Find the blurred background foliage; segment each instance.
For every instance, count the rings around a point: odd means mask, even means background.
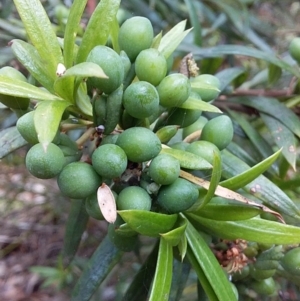
[[[245,100],[236,102],[230,98],[237,96],[264,97],[277,100],[265,107],[267,111],[277,103],[282,104],[296,116],[300,114],[299,104],[300,100],[299,71],[298,66],[288,53],[288,45],[294,37],[300,36],[300,2],[291,0],[282,1],[278,0],[201,0],[122,0],[118,17],[119,23],[134,15],[144,16],[150,19],[157,35],[160,31],[165,32],[183,19],[188,19],[187,28],[194,28],[176,51],[173,69],[178,69],[182,57],[191,51],[202,73],[216,74],[225,85],[221,95],[214,103],[233,118],[235,126],[235,143],[243,147],[246,163],[253,165],[266,157],[280,146],[269,132],[274,127],[264,114],[263,106],[253,107]],[[300,208],[300,177],[296,171],[299,166],[299,130],[295,122],[296,130],[284,132],[283,143],[287,147],[292,143],[297,149],[291,157],[287,151],[268,173],[268,177],[290,196]],[[0,67],[9,65],[26,72],[16,60],[9,46],[9,42],[15,38],[26,40],[26,33],[11,0],[0,0]],[[62,39],[71,1],[48,0],[42,2],[52,22],[58,36]],[[68,286],[74,279],[70,276],[78,274],[77,267],[71,267],[67,276],[59,265],[51,270],[36,270],[51,284],[68,291]],[[283,290],[292,292],[287,298],[269,297],[263,300],[300,300],[299,288],[288,282],[283,282]],[[16,116],[5,108],[0,111],[0,129],[4,129],[16,123]],[[196,274],[191,273],[189,282],[184,292],[182,300],[195,300],[197,289],[195,285]],[[116,282],[111,280],[111,285],[118,288],[111,299],[107,290],[106,300],[118,300],[123,290],[122,281],[127,281],[125,272],[121,272]],[[90,16],[98,1],[90,0],[84,15],[78,37],[78,42]],[[18,164],[22,161],[17,154],[4,159],[1,164]],[[281,67],[265,58],[279,58],[288,64]],[[287,112],[278,110],[276,114],[282,114],[283,120],[289,118]],[[61,222],[58,211],[49,218]],[[84,259],[79,257],[76,263],[79,267],[84,265]],[[231,74],[221,72],[229,68],[233,70]],[[136,271],[137,267],[132,264],[129,268]],[[131,262],[123,263],[125,270]],[[89,248],[93,245],[93,241],[86,244]],[[148,252],[146,242],[144,253]],[[101,296],[96,294],[95,300]],[[47,202],[53,202],[50,197]],[[6,210],[5,215],[10,216]]]

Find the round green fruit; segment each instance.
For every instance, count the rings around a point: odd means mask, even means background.
[[[157,87],[157,89],[159,96],[160,105],[167,108],[174,107],[180,107],[188,98],[190,94],[191,90],[191,85],[189,79],[184,75],[179,73],[175,73],[167,76],[163,79]]]
[[[167,124],[170,125],[177,125],[181,127],[182,128],[186,127],[192,124],[201,116],[202,112],[203,111],[197,110],[193,110],[178,108],[172,108],[168,113]]]
[[[183,127],[182,136],[183,139],[190,135],[191,134],[197,131],[202,130],[204,126],[208,121],[206,117],[202,116],[200,116],[195,122],[188,126],[184,128]]]
[[[120,134],[115,144],[119,146],[124,150],[126,154],[128,159],[133,162],[143,162],[148,161],[152,159],[158,155],[162,148],[161,143],[158,137],[150,130],[146,128],[140,127],[134,127],[126,130]]]
[[[170,145],[168,145],[172,148],[176,149],[183,150],[185,151],[189,145],[189,143],[182,141],[181,142],[177,142]]]
[[[108,77],[109,78],[104,78],[92,77],[88,79],[90,87],[96,88],[105,93],[109,94],[115,90],[120,86],[123,81],[124,77],[124,69],[123,65],[122,60],[118,54],[112,49],[106,46],[98,45],[92,49],[87,58],[86,62],[92,62],[100,66]]]
[[[93,193],[88,197],[86,198],[85,203],[85,207],[86,211],[89,215],[90,216],[98,220],[104,220],[104,218],[99,206],[97,198],[97,193]]]
[[[119,32],[118,40],[119,44],[121,50],[124,50],[132,62],[133,62],[141,51],[145,49],[150,48],[154,36],[153,29],[151,22],[145,17],[136,16],[126,20],[121,26]]]
[[[160,188],[157,199],[158,204],[163,208],[169,213],[176,213],[184,211],[190,208],[196,201],[198,197],[199,193],[197,187],[193,184],[186,180],[181,178],[176,179],[171,185],[163,186]]]
[[[218,78],[212,75],[208,74],[203,74],[196,77],[192,80],[194,84],[192,90],[200,95],[201,99],[206,102],[212,101],[213,100],[219,95],[221,86],[220,82]],[[196,84],[198,85],[196,87],[195,84]]]
[[[291,42],[289,46],[289,52],[293,59],[295,59],[299,64],[300,62],[300,37],[295,37],[297,38],[294,38]]]
[[[252,289],[257,293],[261,295],[268,296],[274,294],[276,290],[276,284],[273,278],[269,278],[259,281],[255,281],[251,282],[250,287]]]
[[[59,187],[61,191],[64,195],[74,199],[84,199],[96,192],[102,181],[101,177],[97,174],[93,167],[89,164],[84,162],[74,162],[65,166],[59,175],[57,181]]]
[[[214,160],[214,156],[216,155],[220,156],[220,152],[217,146],[210,142],[206,141],[194,141],[196,142],[192,142],[186,149],[186,151],[190,152],[203,158],[210,163],[213,164]]]
[[[224,115],[222,115],[209,120],[203,127],[200,139],[203,140],[208,141],[214,144],[221,150],[227,147],[228,145],[232,140],[234,132],[233,129],[233,125],[231,120],[228,116]]]
[[[250,273],[251,277],[255,279],[256,280],[263,280],[271,277],[275,274],[276,270],[275,269],[269,270],[263,270],[255,268],[255,266],[251,265],[250,268]]]
[[[300,247],[296,247],[288,251],[281,260],[281,262],[280,262],[283,268],[292,275],[295,275],[300,276]]]
[[[37,134],[34,123],[34,117],[35,111],[30,111],[19,118],[16,124],[16,126],[19,132],[24,139],[29,143],[33,145],[39,143]],[[59,144],[60,140],[60,132],[58,131],[52,143]]]
[[[0,94],[0,102],[4,104],[6,106],[13,109],[20,110],[25,110],[28,108],[30,100],[26,97],[19,97],[10,95]],[[17,81],[27,82],[26,78],[22,73],[15,69],[9,66],[6,66],[0,69],[0,76],[4,76]]]
[[[135,70],[136,74],[140,81],[145,81],[150,83],[155,86],[159,84],[166,75],[167,71],[167,62],[165,58],[158,50],[153,48],[149,48],[144,50],[140,52],[136,59],[135,64]]]
[[[167,154],[160,154],[153,159],[149,167],[149,174],[154,181],[159,184],[164,185],[169,185],[173,183],[179,176],[180,170],[180,164],[178,160],[172,156]]]
[[[92,155],[92,164],[97,173],[104,178],[111,179],[119,177],[126,170],[127,164],[127,157],[125,153],[122,148],[114,144],[106,144],[102,145],[95,150]]]
[[[25,163],[28,170],[31,174],[38,178],[45,179],[52,178],[59,174],[63,167],[65,163],[65,158],[63,153],[60,148],[56,145],[52,143],[48,145],[46,151],[42,144],[38,143],[31,147],[26,156]]]
[[[159,97],[155,87],[151,84],[145,81],[139,81],[135,82],[128,86],[124,92],[123,99],[123,104],[127,113],[132,116],[136,118],[141,119],[146,118],[156,113],[159,109]]]
[[[151,208],[151,202],[152,204],[151,198],[147,192],[142,188],[138,186],[130,186],[125,188],[119,193],[117,201],[117,206],[118,210],[144,210],[149,211]]]

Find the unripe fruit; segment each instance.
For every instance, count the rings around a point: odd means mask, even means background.
[[[143,17],[136,16],[126,20],[120,28],[118,38],[120,49],[125,51],[128,56],[132,62],[136,59],[137,55],[144,49],[150,48],[154,36],[152,24],[147,18]]]
[[[155,87],[151,84],[145,81],[140,81],[130,84],[124,92],[123,99],[123,104],[125,108],[127,113],[133,117],[141,119],[146,118],[156,113],[159,109],[159,97]]]
[[[219,90],[221,86],[220,82],[218,78],[212,75],[208,74],[204,74],[194,77],[193,82],[200,86],[195,87],[193,86],[192,90],[198,93],[203,101],[204,101],[208,102],[213,100],[218,96],[220,92]],[[200,85],[203,84],[202,86]]]
[[[298,248],[294,248],[288,251],[281,260],[281,262],[280,262],[284,269],[292,275],[295,275],[300,276],[300,247],[296,247]]]
[[[35,111],[32,111],[25,114],[19,118],[16,124],[16,126],[22,137],[29,143],[33,145],[39,143],[37,134],[34,123],[34,115]],[[53,143],[58,144],[60,141],[60,135],[59,131],[58,131],[53,141]]]
[[[59,147],[52,143],[48,145],[46,151],[42,145],[43,144],[39,143],[31,147],[26,156],[26,166],[29,172],[37,178],[46,179],[52,178],[59,174],[62,169],[65,162],[65,158],[63,153]]]
[[[150,160],[159,154],[162,148],[161,143],[157,136],[150,130],[146,128],[140,127],[134,127],[126,130],[120,134],[115,144],[119,146],[124,150],[126,154],[128,159],[133,162],[144,162]]]
[[[202,131],[200,139],[203,140],[208,141],[214,144],[221,150],[227,147],[228,145],[232,140],[234,132],[233,131],[233,127],[231,119],[227,116],[226,115],[222,115],[217,117],[216,117],[208,121],[203,128]]]
[[[149,211],[151,208],[151,198],[147,192],[143,188],[136,186],[129,186],[124,189],[119,193],[117,201],[117,206],[118,210],[144,210]]]
[[[181,141],[182,142],[177,142],[170,145],[168,145],[172,148],[182,150],[186,150],[189,145],[189,143]]]
[[[300,62],[300,37],[295,37],[297,38],[294,38],[291,42],[289,46],[289,52],[293,59],[295,59],[299,64]]]
[[[203,111],[197,110],[193,110],[178,108],[172,108],[168,113],[167,124],[170,125],[177,125],[183,128],[188,126],[195,122],[201,115]]]
[[[156,87],[166,75],[167,71],[167,62],[165,58],[158,50],[153,48],[149,48],[144,50],[140,52],[136,59],[135,64],[135,70],[136,74],[140,81],[146,81],[150,83]]]
[[[205,141],[194,141],[196,142],[192,142],[186,149],[186,151],[190,152],[203,158],[209,162],[209,163],[213,164],[214,159],[214,155],[219,155],[220,157],[220,152],[216,145],[212,144],[211,142]]]
[[[87,213],[92,217],[98,220],[104,220],[104,218],[99,206],[97,198],[97,193],[93,193],[88,197],[86,198],[85,203],[85,208]]]
[[[58,177],[57,182],[62,194],[71,198],[78,199],[84,199],[91,195],[91,194],[96,192],[102,181],[101,177],[99,176],[90,164],[83,162],[73,162],[64,167]]]
[[[255,268],[255,266],[251,265],[250,268],[250,273],[251,277],[257,280],[263,280],[271,277],[275,274],[276,270],[277,269],[268,270],[264,270]]]
[[[202,116],[200,116],[194,123],[184,128],[183,127],[182,137],[183,139],[187,137],[189,135],[197,131],[201,130],[208,121],[206,117]]]
[[[189,209],[196,201],[198,197],[199,193],[197,187],[193,184],[186,180],[181,178],[176,179],[171,185],[163,186],[161,187],[158,194],[157,201],[161,207],[165,209],[169,213],[177,213]]]
[[[0,94],[0,102],[4,104],[6,106],[13,109],[20,110],[25,110],[28,108],[29,104],[29,98],[23,97],[18,97],[10,95]],[[9,66],[6,66],[0,69],[0,75],[3,76],[10,78],[14,80],[25,82],[27,82],[26,78],[22,73],[15,69]]]
[[[124,172],[127,166],[127,157],[125,153],[122,148],[114,144],[106,144],[102,145],[95,150],[92,155],[92,164],[97,173],[104,178],[111,179],[118,177]]]
[[[259,281],[255,281],[251,282],[250,287],[252,289],[257,293],[262,295],[267,296],[272,295],[276,290],[276,284],[273,278],[269,278]]]
[[[153,159],[149,167],[149,174],[154,181],[159,184],[164,185],[169,185],[173,183],[179,176],[180,170],[180,164],[178,160],[172,156],[167,154],[161,154],[159,155]]]
[[[112,49],[106,46],[98,45],[92,49],[87,58],[86,62],[92,62],[99,65],[103,69],[104,73],[109,77],[107,78],[100,78],[92,77],[88,79],[90,86],[94,87],[107,94],[109,94],[115,90],[120,86],[123,81],[124,77],[124,68],[122,60],[118,54]]]
[[[180,107],[188,98],[190,94],[191,90],[191,85],[189,79],[184,75],[179,73],[175,73],[165,77],[160,83],[157,87],[157,92],[158,90],[160,104],[164,107],[170,108],[171,107]]]

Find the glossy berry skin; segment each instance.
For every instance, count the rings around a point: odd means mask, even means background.
[[[300,62],[300,37],[295,37],[297,38],[294,38],[291,42],[289,46],[289,52],[293,59],[295,59],[299,64]]]
[[[124,189],[119,193],[117,201],[117,206],[118,210],[144,210],[149,211],[151,208],[151,198],[147,192],[142,188],[138,186],[129,186]]]
[[[133,127],[126,130],[120,134],[115,144],[122,148],[126,154],[128,159],[133,162],[143,162],[148,161],[152,159],[160,153],[162,147],[161,143],[158,137],[150,130],[146,128],[140,127]]]
[[[195,185],[184,179],[180,178],[174,181],[171,185],[162,186],[158,193],[157,201],[159,205],[163,208],[169,213],[176,213],[184,211],[188,209],[195,203],[197,199],[199,194],[198,190]]]
[[[43,144],[39,143],[31,147],[26,156],[25,164],[29,172],[37,178],[46,179],[52,178],[59,174],[63,167],[65,162],[65,158],[63,153],[60,148],[56,145],[52,143],[49,144],[45,150]]]
[[[125,153],[122,148],[114,144],[106,144],[102,145],[95,150],[92,155],[92,164],[97,173],[101,176],[106,179],[112,179],[118,177],[124,172],[127,166],[127,157]]]
[[[88,79],[89,84],[92,88],[96,88],[105,93],[109,94],[118,88],[121,84],[124,78],[124,66],[121,57],[112,49],[106,46],[98,45],[92,49],[88,56],[86,61],[95,63],[101,67],[108,78],[104,78],[92,77]]]
[[[221,150],[227,147],[227,146],[232,140],[234,132],[233,129],[233,125],[231,120],[228,116],[224,115],[220,115],[220,116],[214,118],[208,121],[203,127],[200,139],[203,140],[208,141],[214,144]]]
[[[291,274],[291,275],[295,275],[300,276],[300,247],[296,247],[298,248],[294,248],[288,251],[281,260],[281,264],[285,270]]]
[[[135,70],[136,74],[140,81],[146,81],[150,83],[156,87],[166,75],[167,71],[167,62],[165,58],[158,50],[153,48],[149,48],[144,50],[140,52],[136,59],[135,64]]]
[[[149,168],[149,174],[152,179],[157,183],[163,185],[169,185],[173,183],[179,176],[180,170],[180,164],[178,160],[172,156],[167,154],[160,154],[152,160],[150,165]]]
[[[133,63],[136,58],[141,51],[145,49],[150,48],[154,36],[153,29],[151,22],[145,17],[136,16],[126,20],[120,27],[118,39],[119,43],[120,49],[125,51],[128,56]]]
[[[124,93],[123,98],[123,104],[125,109],[127,113],[133,117],[140,119],[146,118],[156,113],[159,109],[159,97],[155,87],[151,84],[145,81],[139,81],[135,82],[128,86]]]
[[[84,162],[74,162],[65,166],[57,178],[57,182],[60,189],[63,195],[67,196],[74,199],[84,199],[96,192],[99,186],[101,185],[102,181],[101,177],[97,174],[93,167],[89,164]]]
[[[160,105],[167,108],[176,107],[180,107],[188,98],[190,94],[191,90],[191,85],[189,79],[184,75],[179,73],[175,73],[165,77],[160,83],[157,87],[158,92],[160,101]]]

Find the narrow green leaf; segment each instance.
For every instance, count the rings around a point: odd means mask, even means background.
[[[110,32],[111,26],[115,19],[121,0],[102,0],[97,6],[92,15],[88,23],[87,27],[83,36],[81,44],[79,48],[76,60],[77,64],[85,61],[89,53],[95,46],[100,45],[105,45],[107,41]]]
[[[295,171],[296,169],[296,161],[297,157],[296,146],[296,140],[294,135],[293,132],[279,121],[279,120],[274,118],[269,115],[262,113],[260,115],[262,119],[268,128],[272,135],[277,146],[282,149],[282,154],[289,163],[293,168]]]
[[[187,239],[185,235],[183,235],[178,245],[178,247],[179,253],[181,257],[181,261],[183,261],[186,255],[187,249]]]
[[[248,149],[247,152],[244,148],[244,145],[239,145],[239,144],[232,141],[227,147],[226,149],[237,157],[244,161],[247,164],[251,166],[255,165],[258,162],[254,159],[255,157],[255,155],[251,154],[251,150],[249,155]]]
[[[175,125],[170,125],[162,127],[155,132],[157,133],[155,133],[161,142],[162,143],[168,143],[171,138],[175,136],[179,128],[179,126]]]
[[[196,215],[206,218],[215,220],[226,221],[244,220],[249,219],[256,216],[262,212],[261,210],[256,207],[249,206],[241,204],[230,202],[229,200],[228,204],[220,204],[212,203],[214,204],[209,203],[204,207],[195,211],[189,212],[185,212],[188,217],[190,213]]]
[[[300,77],[300,72],[296,67],[289,64],[283,60],[279,58],[274,54],[259,50],[249,47],[241,45],[221,45],[209,48],[204,48],[198,47],[189,43],[183,43],[178,47],[178,51],[179,50],[187,52],[192,52],[195,58],[196,59],[212,57],[218,57],[226,55],[232,55],[247,56],[255,58],[260,59],[273,64],[289,72],[298,77]]]
[[[71,6],[68,18],[66,25],[64,37],[64,47],[63,45],[64,53],[64,62],[65,66],[67,69],[71,67],[73,65],[74,61],[74,50],[77,33],[80,26],[80,22],[85,8],[88,1],[89,0],[74,0],[72,6]]]
[[[185,231],[187,224],[186,219],[182,219],[181,218],[177,219],[180,220],[179,225],[176,225],[175,228],[165,233],[160,234],[160,236],[166,240],[169,244],[173,246],[177,246],[181,240],[185,232]]]
[[[76,100],[75,98],[76,105],[84,115],[89,116],[93,116],[93,111],[91,102],[89,97],[86,92],[86,88],[84,83],[82,83],[79,87],[76,94]]]
[[[7,155],[17,149],[27,144],[27,141],[23,139],[16,127],[17,126],[14,126],[0,131],[0,159],[4,158]]]
[[[207,205],[214,195],[218,185],[221,178],[222,172],[222,163],[220,153],[218,153],[214,152],[213,162],[213,166],[212,173],[210,181],[209,189],[208,189],[203,201],[199,207],[199,209],[205,207],[203,206]]]
[[[193,0],[186,0],[184,1],[188,10],[189,15],[191,23],[192,27],[193,25],[194,44],[201,46],[202,44],[202,31],[201,22],[199,22],[199,19],[197,11]]]
[[[138,233],[148,236],[157,237],[162,233],[165,233],[171,230],[175,224],[177,220],[177,214],[168,215],[159,213],[141,210],[125,210],[121,211],[118,211],[118,213],[129,226]]]
[[[120,49],[118,40],[119,30],[119,23],[117,18],[115,16],[114,20],[111,25],[110,32],[110,37],[112,44],[114,50],[118,53],[120,53]]]
[[[222,111],[218,108],[215,106],[207,102],[197,99],[190,97],[179,107],[181,108],[193,110],[198,110],[211,112],[218,113],[222,113]]]
[[[20,40],[14,39],[11,43],[11,48],[16,57],[35,79],[44,87],[50,92],[54,93],[53,84],[56,77],[55,73],[52,74],[48,73],[44,63],[37,51],[35,47],[28,43]]]
[[[225,239],[244,239],[248,241],[252,241],[260,243],[273,244],[300,244],[300,228],[293,226],[272,221],[261,219],[259,217],[255,217],[251,219],[246,220],[234,221],[219,221],[205,218],[195,215],[191,213],[189,217],[204,227],[208,231],[212,234]]]
[[[269,85],[274,85],[280,78],[282,74],[282,69],[279,67],[273,64],[269,64],[268,71],[268,81]]]
[[[241,67],[235,67],[231,68],[227,68],[214,75],[220,80],[221,86],[220,88],[221,92],[233,81],[244,73],[245,73],[245,69]]]
[[[66,224],[64,239],[63,249],[62,250],[63,262],[65,266],[68,266],[73,259],[76,253],[80,243],[82,235],[86,228],[89,217],[85,209],[85,200],[71,200],[71,207]]]
[[[291,199],[279,188],[272,182],[264,176],[260,174],[260,176],[242,188],[246,191],[264,202],[264,204],[272,208],[281,213],[285,214],[294,218],[300,220],[300,211]],[[225,150],[222,150],[222,162],[223,166],[222,175],[226,180],[240,174],[250,169],[248,165],[238,158],[232,154]]]
[[[47,71],[47,73],[55,75],[58,63],[62,63],[63,61],[61,49],[57,40],[54,30],[45,10],[39,0],[14,0],[15,5],[23,23],[27,34],[30,40],[37,50],[40,56],[44,63],[44,67]]]
[[[51,143],[55,136],[59,127],[62,115],[66,108],[72,104],[65,101],[44,101],[39,103],[38,103],[34,116],[34,121],[35,127],[37,131],[39,142],[43,144],[45,149],[49,143]]]
[[[119,260],[122,254],[109,239],[107,235],[102,241],[86,265],[84,270],[76,284],[72,292],[71,301],[88,301],[92,296],[95,292],[100,284],[104,281],[109,273]]]
[[[38,100],[44,100],[53,101],[62,100],[62,99],[48,92],[30,84],[19,80],[10,78],[0,75],[0,92],[1,94],[17,96],[18,97],[26,97]]]
[[[149,301],[155,301],[159,300],[164,301],[168,301],[169,299],[170,288],[171,288],[173,261],[173,250],[171,245],[165,239],[161,238],[160,241],[157,261],[155,274],[149,299]]]
[[[68,77],[58,77],[54,83],[53,88],[54,86],[55,93],[57,94],[65,100],[73,104],[74,104],[75,100],[74,102],[74,78]]]
[[[167,59],[175,50],[185,37],[191,30],[192,29],[184,30],[186,25],[186,20],[185,20],[183,21],[182,21],[176,25],[163,36],[160,42],[158,49]]]
[[[146,300],[149,292],[152,280],[154,276],[158,254],[158,248],[159,244],[157,243],[137,273],[134,277],[121,301],[135,301]]]
[[[108,78],[108,77],[100,66],[94,63],[90,62],[84,62],[76,65],[66,70],[66,72],[60,77],[63,78],[75,76],[76,76],[84,78],[91,77]]]
[[[239,113],[233,111],[228,109],[229,110],[227,110],[229,114],[241,127],[244,131],[248,137],[252,144],[261,155],[262,158],[265,158],[269,156],[273,153],[272,148],[260,134],[251,124],[246,118],[243,114]]]
[[[265,114],[269,115],[278,120],[292,131],[300,138],[300,121],[297,115],[282,103],[280,103],[277,99],[269,97],[264,97],[261,96],[257,97],[247,97],[231,98],[230,101],[237,102],[254,108],[261,112],[265,113]]]
[[[190,249],[202,271],[211,287],[213,291],[217,297],[219,301],[237,300],[235,296],[231,286],[220,265],[215,256],[211,250],[202,237],[192,225],[189,221],[186,232],[189,249],[188,247],[188,255]],[[211,290],[207,290],[206,293],[212,293]],[[199,279],[202,285],[200,277]]]
[[[160,153],[165,153],[170,155],[174,157],[179,160],[180,164],[181,167],[184,168],[198,170],[211,169],[212,165],[207,161],[203,158],[192,153],[177,149],[167,148],[163,148]]]
[[[281,150],[279,150],[266,159],[240,174],[228,179],[221,182],[220,181],[220,185],[227,188],[232,190],[236,190],[240,188],[242,188],[254,180],[259,176],[265,172],[278,158],[281,152]],[[223,155],[226,156],[226,154]]]
[[[197,260],[195,255],[193,253],[190,248],[188,248],[187,253],[187,257],[197,275],[197,276],[202,288],[204,291],[207,298],[207,299],[204,300],[215,301],[219,301],[219,300],[212,286],[204,273],[202,268]]]

